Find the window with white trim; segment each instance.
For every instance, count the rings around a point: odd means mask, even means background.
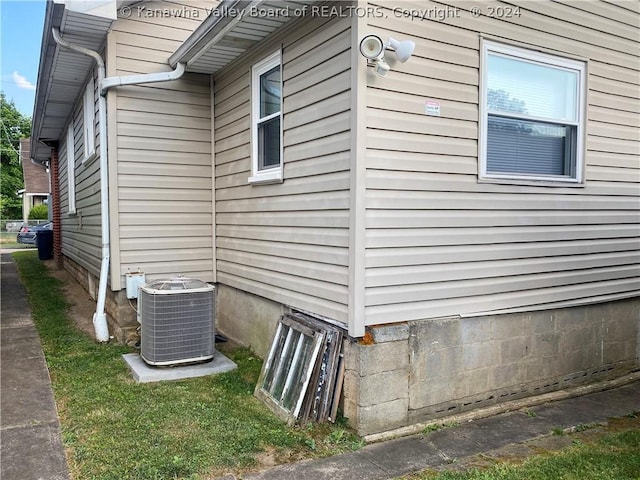
[[[87,161],[95,156],[95,108],[94,85],[94,79],[91,77],[86,87],[84,98],[84,106],[83,104],[84,116],[83,126],[84,132],[84,153],[82,161],[83,162]]]
[[[251,123],[252,131],[252,175],[249,179],[250,183],[282,182],[282,90],[281,67],[281,53],[277,51],[253,66],[251,86],[252,90],[252,119]]]
[[[76,212],[76,203],[75,180],[75,146],[73,126],[73,120],[67,129],[66,150],[67,168],[68,200],[68,212],[72,214]]]
[[[586,63],[487,41],[482,42],[482,77],[480,107],[479,162],[480,178],[498,180],[538,181],[578,183],[582,182],[584,140],[585,80]]]

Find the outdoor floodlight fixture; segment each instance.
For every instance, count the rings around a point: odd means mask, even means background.
[[[415,44],[413,41],[407,40],[401,42],[395,39],[390,37],[387,42],[386,47],[394,50],[397,59],[402,63],[406,62],[411,56],[415,48]]]
[[[384,45],[382,40],[379,36],[375,35],[367,35],[361,40],[360,45],[360,51],[363,56],[369,60],[373,61],[382,59],[384,55]]]
[[[409,40],[403,41],[399,41],[393,38],[389,38],[386,45],[379,36],[371,34],[366,36],[361,40],[359,48],[361,54],[367,59],[368,63],[373,64],[375,73],[382,77],[386,76],[390,68],[389,64],[384,60],[384,53],[385,49],[389,49],[393,50],[398,60],[403,63],[409,59],[415,48],[415,43]]]

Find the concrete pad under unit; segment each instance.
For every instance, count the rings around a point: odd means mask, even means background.
[[[160,367],[156,367],[150,366],[143,361],[139,354],[135,353],[128,354],[124,354],[123,357],[129,368],[135,381],[139,383],[143,383],[184,379],[217,374],[226,372],[236,369],[237,365],[227,357],[220,352],[216,351],[212,360],[206,363]]]

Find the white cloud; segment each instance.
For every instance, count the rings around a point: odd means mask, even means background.
[[[13,80],[16,85],[20,88],[30,90],[36,90],[36,89],[35,85],[34,85],[23,76],[21,75],[16,71],[14,71],[12,75]]]

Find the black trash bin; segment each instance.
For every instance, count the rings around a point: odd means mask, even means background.
[[[48,260],[53,258],[53,230],[39,230],[36,234],[35,244],[38,250],[38,255],[40,260]]]

